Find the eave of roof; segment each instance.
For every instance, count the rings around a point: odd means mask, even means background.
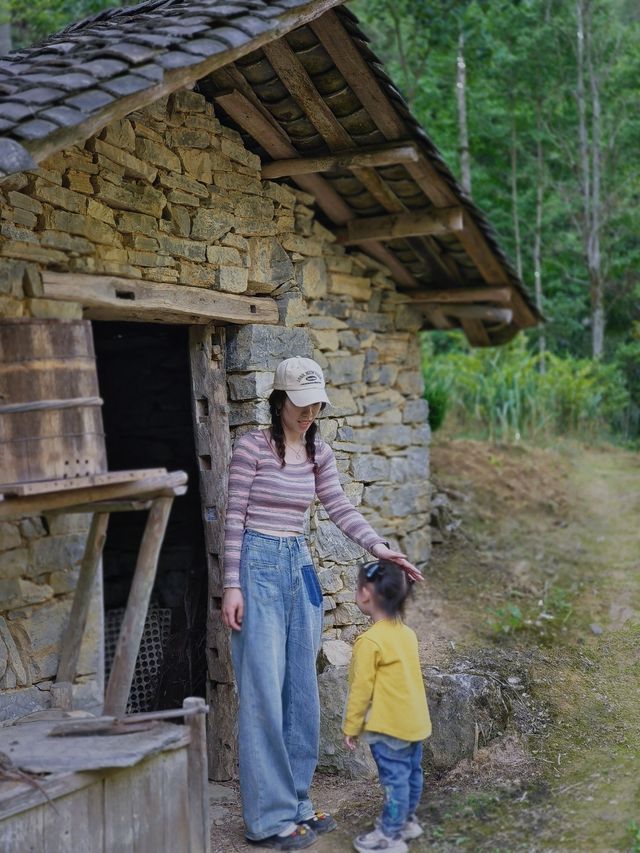
[[[460,217],[458,231],[375,240],[368,239],[358,245],[387,266],[425,312],[428,328],[450,328],[460,325],[475,345],[495,345],[511,339],[521,328],[535,325],[541,318],[516,273],[505,258],[486,219],[464,193],[370,49],[352,14],[343,8],[332,10],[343,0],[276,0],[237,0],[213,6],[204,2],[184,4],[178,0],[151,0],[132,8],[111,10],[71,26],[45,42],[0,59],[0,165],[0,175],[33,168],[50,154],[95,134],[108,123],[186,86],[197,85],[244,132],[247,144],[267,159],[314,157],[345,152],[354,157],[351,167],[331,166],[321,174],[292,176],[291,180],[313,193],[332,224],[349,226],[356,221],[370,228],[391,213],[409,218],[446,208]],[[375,168],[355,164],[375,148],[396,142],[414,147],[417,164],[397,163]],[[274,139],[270,150],[259,132],[260,121]],[[448,297],[444,305],[432,303],[444,287]],[[456,292],[465,304],[452,313]],[[237,117],[249,111],[248,125]]]

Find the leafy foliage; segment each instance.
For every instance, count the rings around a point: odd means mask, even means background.
[[[638,434],[631,432],[633,403],[622,372],[617,365],[547,353],[545,360],[545,370],[541,372],[541,355],[528,347],[526,337],[521,336],[500,349],[471,349],[463,337],[458,336],[456,350],[450,344],[446,351],[438,353],[430,336],[423,335],[423,372],[430,382],[447,390],[451,416],[462,431],[483,435],[493,441],[539,440],[560,434],[569,434],[588,440],[609,436],[629,425],[627,437],[634,438]]]

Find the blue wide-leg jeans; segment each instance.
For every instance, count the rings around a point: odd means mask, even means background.
[[[259,840],[279,832],[290,823],[308,819],[315,813],[309,797],[309,789],[318,759],[320,713],[316,667],[322,629],[322,593],[304,536],[274,537],[246,529],[243,540],[240,571],[244,605],[242,629],[232,633],[232,657],[239,697],[238,735],[241,794],[246,835],[250,840]]]

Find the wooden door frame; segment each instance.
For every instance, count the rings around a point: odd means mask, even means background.
[[[207,676],[206,699],[209,709],[207,720],[207,743],[210,778],[220,782],[236,777],[236,746],[235,723],[237,716],[237,699],[231,658],[229,633],[222,623],[221,606],[223,588],[222,557],[227,497],[227,480],[231,451],[226,366],[226,327],[210,324],[193,326],[189,330],[189,350],[191,369],[192,408],[208,572],[208,595],[206,641]]]

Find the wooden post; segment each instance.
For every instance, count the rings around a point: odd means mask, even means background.
[[[117,644],[105,697],[104,715],[122,716],[125,712],[155,576],[159,554],[173,501],[173,497],[161,497],[153,500],[143,535],[137,562]]]
[[[212,708],[207,723],[207,736],[210,778],[221,781],[233,778],[236,772],[236,751],[235,724],[237,708],[228,629],[223,627],[221,615],[222,581],[222,553],[224,542],[224,525],[226,510],[228,469],[231,455],[225,360],[226,344],[225,328],[212,326],[205,327],[195,326],[190,328],[190,349],[193,417],[198,462],[209,579],[209,603],[207,617],[207,704]]]
[[[86,626],[94,584],[104,545],[109,518],[109,513],[97,512],[93,517],[82,561],[69,619],[69,624],[64,636],[63,644],[60,656],[56,681],[58,683],[68,682],[72,684],[75,680],[77,664]]]
[[[188,751],[189,820],[190,824],[190,853],[209,853],[210,847],[209,804],[206,723],[206,705],[204,699],[197,697],[188,697],[183,702],[183,709],[188,710],[201,709],[201,713],[193,714],[185,718],[190,736]]]

